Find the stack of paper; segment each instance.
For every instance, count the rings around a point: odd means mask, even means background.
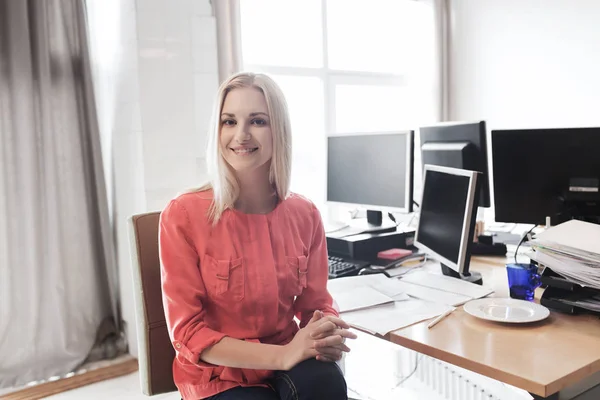
[[[532,256],[536,261],[569,280],[582,286],[600,289],[600,225],[576,220],[572,220],[551,228],[537,235],[531,243],[535,251]]]
[[[390,332],[440,315],[449,309],[449,305],[415,299],[411,299],[404,291],[404,286],[399,280],[387,278],[384,274],[367,275],[339,278],[328,281],[328,289],[337,304],[343,319],[353,327],[377,334],[384,335]]]

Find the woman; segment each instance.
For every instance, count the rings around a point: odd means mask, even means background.
[[[221,84],[217,98],[214,127],[210,137],[207,158],[212,181],[206,187],[173,199],[161,214],[160,231],[163,300],[169,332],[176,352],[173,371],[175,381],[184,399],[346,399],[346,384],[336,361],[349,349],[344,343],[346,338],[356,338],[332,306],[332,299],[326,288],[328,276],[326,240],[320,215],[313,203],[301,196],[289,193],[291,166],[291,134],[286,102],[280,89],[268,76],[241,72]]]

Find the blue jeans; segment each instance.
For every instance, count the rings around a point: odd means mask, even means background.
[[[322,362],[315,359],[309,359],[297,365],[289,371],[277,371],[274,376],[268,383],[272,388],[254,387],[237,387],[210,397],[209,400],[336,400],[347,400],[347,386],[341,371],[337,364],[329,362]]]

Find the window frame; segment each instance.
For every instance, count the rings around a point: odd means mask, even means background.
[[[390,86],[402,88],[408,88],[406,74],[362,71],[352,70],[338,70],[329,68],[328,14],[327,0],[320,0],[321,5],[323,66],[319,68],[303,67],[277,66],[258,64],[245,64],[243,58],[243,44],[241,24],[241,9],[240,2],[249,0],[233,0],[237,3],[234,9],[236,13],[236,22],[240,28],[236,30],[239,47],[239,65],[245,70],[275,75],[316,77],[322,80],[323,84],[324,108],[324,126],[325,138],[332,135],[345,134],[342,132],[338,133],[336,125],[336,101],[335,90],[337,85],[351,85],[356,84],[378,86]]]

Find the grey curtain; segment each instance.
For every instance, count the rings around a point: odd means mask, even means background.
[[[91,78],[83,0],[0,0],[0,387],[11,387],[68,373],[84,361],[94,346],[101,323],[110,318],[118,325],[118,288],[114,244]]]

